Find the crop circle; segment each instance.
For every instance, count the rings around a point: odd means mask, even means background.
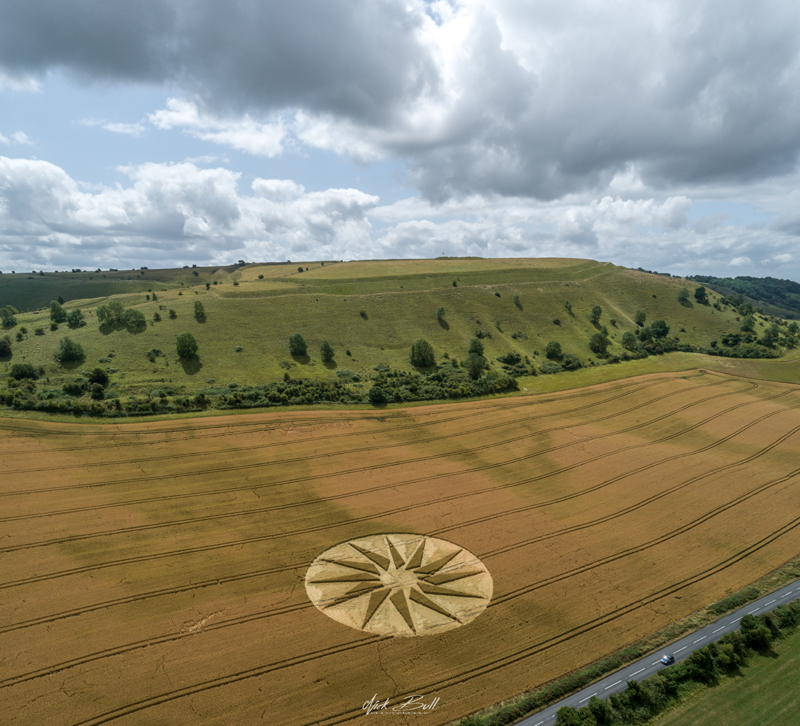
[[[459,627],[476,618],[486,607],[491,599],[493,587],[492,578],[485,566],[475,555],[448,541],[415,534],[376,534],[338,544],[322,553],[312,562],[306,574],[305,583],[308,596],[316,607],[332,619],[358,630],[376,634],[409,637],[433,634]]]

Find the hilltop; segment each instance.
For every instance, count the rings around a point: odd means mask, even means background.
[[[37,300],[38,309],[15,314],[16,325],[3,332],[11,338],[12,355],[0,359],[0,373],[7,377],[15,364],[29,363],[39,379],[10,380],[0,394],[9,406],[57,411],[88,410],[95,413],[172,412],[207,407],[240,407],[323,401],[364,402],[376,381],[393,401],[464,397],[541,386],[535,377],[578,367],[587,369],[616,364],[615,378],[644,371],[626,360],[654,357],[671,350],[729,356],[776,357],[797,344],[796,325],[740,307],[709,289],[706,299],[695,298],[696,283],[633,270],[589,259],[458,259],[242,264],[227,267],[35,274],[0,277],[0,301]],[[142,325],[101,327],[97,310],[112,300],[141,314]],[[61,296],[66,313],[80,309],[85,325],[73,328],[62,322],[52,331],[48,302]],[[410,346],[421,337],[431,343],[437,367],[414,368],[409,361]],[[54,358],[66,336],[81,346],[86,354],[82,362],[60,365]],[[485,369],[477,380],[465,369],[471,340],[478,337],[482,344]],[[181,361],[176,354],[176,335],[189,331],[198,344],[198,356]],[[109,378],[106,389],[91,402],[91,374],[98,366]],[[308,344],[307,356],[290,355],[288,338],[298,332]],[[334,350],[333,361],[322,362],[319,345],[326,340]],[[607,352],[593,351],[590,346],[598,334],[606,340]],[[550,342],[558,342],[561,356],[546,356]],[[753,330],[741,330],[749,313]],[[594,306],[600,306],[600,319],[592,321]],[[195,303],[202,305],[202,316],[195,317]],[[666,323],[660,335],[652,322]],[[93,297],[70,297],[89,290]]]

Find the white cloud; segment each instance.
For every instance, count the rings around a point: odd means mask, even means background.
[[[13,75],[6,72],[0,68],[0,90],[6,89],[11,91],[20,92],[36,93],[41,92],[41,84],[34,76],[25,74],[21,75]]]
[[[0,143],[8,145],[14,144],[21,145],[31,145],[32,143],[26,134],[21,131],[16,131],[8,137],[0,133]]]
[[[281,153],[283,149],[282,143],[287,131],[282,122],[262,123],[256,121],[248,115],[234,119],[226,119],[201,112],[196,104],[182,99],[170,98],[167,102],[167,108],[148,114],[149,121],[158,128],[164,130],[179,128],[196,138],[229,147],[252,154],[273,157]]]
[[[370,239],[371,227],[365,213],[376,206],[378,198],[353,189],[332,189],[310,193],[291,181],[256,179],[252,185],[255,195],[239,194],[239,174],[223,168],[202,169],[190,163],[134,165],[119,169],[131,180],[129,185],[85,190],[59,167],[44,161],[0,157],[0,261],[4,266],[15,265],[24,258],[36,260],[36,267],[90,266],[124,266],[145,260],[165,264],[182,264],[190,256],[195,262],[224,263],[245,253],[248,258],[279,259],[316,256],[318,250],[337,251],[365,248]]]
[[[141,122],[131,123],[110,122],[105,120],[100,120],[88,118],[80,120],[80,124],[86,126],[98,126],[110,132],[138,137],[142,135],[145,130],[145,126]]]
[[[752,261],[749,257],[745,256],[741,256],[731,259],[729,264],[733,267],[748,267],[752,265]]]

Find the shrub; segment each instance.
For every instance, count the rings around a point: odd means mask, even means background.
[[[440,306],[437,309],[437,319],[439,320],[443,319],[445,315],[445,311],[444,307]]]
[[[156,322],[160,322],[162,319],[159,312],[157,310],[153,315],[153,321]]]
[[[11,339],[7,335],[0,338],[0,358],[6,357],[10,357],[12,354],[12,348]]]
[[[38,336],[41,336],[45,334],[45,331],[43,327],[38,327],[34,329],[34,334]]]
[[[174,309],[170,309],[168,313],[168,317],[171,319],[176,319],[177,317],[176,311]]]
[[[564,308],[565,308],[567,312],[571,314],[572,310],[572,306],[570,302],[568,300],[564,302]]]
[[[419,367],[431,367],[435,365],[435,357],[433,349],[429,342],[423,339],[419,339],[412,345],[410,358],[412,365]]]
[[[368,395],[370,402],[374,404],[383,404],[387,403],[387,397],[385,392],[383,388],[377,385],[375,385],[370,388]]]
[[[60,341],[59,351],[55,355],[56,360],[62,364],[72,362],[82,362],[85,358],[85,354],[81,345],[67,337]]]
[[[9,373],[10,377],[19,380],[29,379],[32,380],[36,380],[38,376],[33,366],[29,363],[16,363],[18,364],[13,364]]]
[[[97,400],[102,400],[105,395],[105,391],[103,386],[99,383],[94,383],[90,388],[90,395],[92,399]]]
[[[58,330],[59,326],[59,324],[55,322],[51,322],[50,325],[50,329],[51,331],[55,331]]]
[[[176,347],[178,357],[182,359],[189,359],[196,355],[198,348],[197,342],[192,334],[187,332],[179,334],[176,338]]]
[[[289,349],[291,355],[301,357],[307,355],[307,345],[303,337],[298,332],[289,337]]]
[[[643,326],[646,320],[646,312],[642,310],[637,310],[636,314],[634,319],[637,326]]]
[[[198,322],[202,323],[206,322],[206,315],[204,311],[204,305],[199,301],[195,301],[194,306],[194,314],[195,318]]]
[[[689,302],[689,292],[687,288],[683,287],[678,292],[677,298],[680,303],[684,305]]]
[[[592,309],[590,315],[590,320],[592,324],[598,324],[600,320],[602,313],[602,309],[599,305],[595,305]]]
[[[334,350],[330,344],[326,341],[322,341],[320,345],[320,355],[323,362],[329,362],[333,360],[334,356]]]
[[[555,341],[550,341],[547,345],[545,349],[545,353],[547,358],[553,360],[560,360],[562,357],[562,349],[561,344]]]

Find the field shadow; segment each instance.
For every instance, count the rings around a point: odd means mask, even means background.
[[[338,368],[338,363],[334,360],[330,360],[332,361],[324,361],[323,364],[325,368],[330,370],[334,370]]]
[[[299,355],[292,354],[293,360],[298,364],[304,365],[308,365],[311,360],[309,354]]]
[[[693,308],[694,304],[688,299],[684,300],[679,300],[679,304],[686,308]]]
[[[445,330],[449,330],[450,328],[449,323],[448,325],[447,321],[442,318],[438,318],[438,322],[441,328]]]
[[[73,371],[83,366],[85,362],[85,358],[84,360],[74,361],[68,361],[60,363],[61,368],[67,371]]]
[[[181,358],[180,361],[182,367],[185,373],[189,375],[195,375],[201,370],[203,366],[198,356],[194,355],[189,358]]]

